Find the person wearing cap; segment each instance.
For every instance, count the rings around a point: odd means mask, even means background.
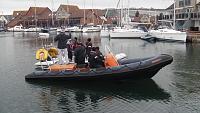
[[[58,44],[57,47],[59,51],[59,55],[58,56],[59,62],[57,63],[61,64],[65,64],[64,63],[68,64],[69,63],[68,54],[67,45],[68,39],[71,39],[71,35],[70,32],[67,36],[65,33],[65,31],[66,30],[62,29],[60,34],[58,34],[54,40],[56,42],[57,40]],[[64,57],[65,60],[61,59]]]

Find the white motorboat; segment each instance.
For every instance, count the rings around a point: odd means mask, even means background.
[[[49,35],[49,30],[46,29],[42,29],[40,33],[39,32],[39,37],[37,38],[44,39],[48,39],[50,34]]]
[[[31,27],[23,30],[25,31],[23,32],[37,32],[41,31],[41,28],[35,27]]]
[[[11,28],[6,29],[11,32],[23,32],[24,30],[23,26],[21,25],[17,25],[19,26],[15,26]]]
[[[100,27],[96,26],[84,26],[82,30],[82,32],[86,32],[84,33],[91,32],[100,32],[101,31]]]
[[[177,31],[173,29],[163,28],[165,29],[151,30],[148,32],[153,36],[151,37],[155,37],[159,40],[171,41],[186,42],[187,35],[186,32]]]
[[[71,27],[69,27],[65,28],[65,32],[82,32],[82,31],[81,27],[75,26]]]
[[[115,28],[111,31],[110,32],[110,38],[139,38],[143,37],[148,34],[148,31],[146,29],[142,29],[144,28],[137,26],[139,27],[131,28]]]
[[[180,31],[176,30],[173,29],[171,24],[168,22],[168,24],[166,25],[162,25],[164,24],[163,22],[162,24],[158,26],[158,27],[154,29],[149,31],[149,34],[153,37],[154,37],[158,40],[164,41],[177,42],[186,42],[187,37],[187,33],[185,32]],[[165,23],[165,24],[167,23],[165,21]]]

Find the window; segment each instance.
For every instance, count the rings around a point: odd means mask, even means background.
[[[188,18],[188,13],[186,13],[185,16],[185,18]]]
[[[185,4],[186,6],[190,6],[191,4],[191,0],[185,0]]]
[[[197,14],[195,12],[194,14],[194,18],[197,18]]]
[[[190,18],[194,18],[193,13],[190,13]]]
[[[184,1],[183,0],[179,0],[179,7],[184,7]]]

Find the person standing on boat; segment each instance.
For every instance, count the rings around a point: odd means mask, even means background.
[[[75,61],[76,64],[77,62],[77,66],[84,64],[85,64],[86,51],[84,45],[81,43],[77,43],[77,46],[74,51]]]
[[[79,41],[78,43],[78,38],[76,37],[74,37],[73,44],[73,50],[75,50],[75,49],[78,45]]]
[[[92,51],[92,45],[91,38],[88,38],[86,44],[86,56],[88,59],[91,49]]]
[[[57,47],[59,51],[59,55],[58,56],[59,62],[57,63],[61,64],[65,64],[64,63],[68,64],[69,63],[68,54],[67,45],[68,39],[71,39],[71,34],[70,32],[67,36],[65,33],[65,31],[66,30],[62,29],[60,34],[58,34],[54,40],[54,41],[58,41],[58,43]],[[64,57],[65,60],[61,59]]]
[[[71,39],[69,39],[67,43],[68,57],[70,62],[72,62],[73,54],[73,43]]]

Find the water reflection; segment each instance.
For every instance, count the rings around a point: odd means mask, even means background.
[[[200,56],[199,50],[200,52],[200,45],[198,44],[187,44],[186,46],[186,50],[185,54],[176,54],[177,57],[176,58],[174,64],[173,62],[173,67],[172,69],[173,73],[171,77],[172,78],[171,81],[172,99],[173,101],[172,102],[174,111],[178,112],[182,112],[184,111],[186,113],[193,111],[190,109],[196,109],[194,110],[198,111],[200,110],[199,106],[200,106],[199,102],[198,102],[200,98],[199,94],[200,92],[200,83],[199,85],[200,79],[200,65],[199,63],[200,59],[199,54]]]
[[[129,107],[123,109],[131,110],[130,107],[131,106],[135,107],[132,110],[141,110],[145,108],[138,109],[135,105],[142,104],[141,101],[145,101],[145,103],[156,101],[160,101],[161,100],[165,102],[169,102],[170,94],[169,94],[162,89],[152,80],[146,80],[142,81],[132,81],[116,83],[68,83],[46,82],[27,82],[30,84],[30,88],[35,90],[37,86],[37,95],[36,95],[40,104],[40,105],[44,111],[48,111],[57,110],[69,112],[99,112],[106,111],[108,106],[110,107],[109,110],[120,111],[122,106],[129,106]],[[53,103],[54,109],[52,106]]]

